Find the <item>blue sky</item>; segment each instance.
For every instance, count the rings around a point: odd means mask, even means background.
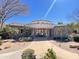
[[[69,19],[68,16],[70,16],[74,10],[79,8],[79,0],[56,0],[56,2],[47,16],[48,17],[44,17],[44,16],[49,8],[53,1],[54,0],[21,0],[21,3],[28,5],[28,14],[25,16],[15,16],[6,21],[6,23],[10,23],[14,22],[21,23],[29,23],[33,20],[41,20],[39,19],[44,20],[48,20],[55,24],[59,22],[70,23],[70,22],[74,22],[74,20]]]

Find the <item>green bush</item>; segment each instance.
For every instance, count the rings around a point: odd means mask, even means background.
[[[28,49],[24,51],[23,50],[22,59],[36,59],[36,56],[34,54],[34,50],[30,49]]]
[[[68,35],[68,39],[69,41],[73,41],[74,40],[74,36],[72,35]]]
[[[74,41],[75,41],[79,42],[79,34],[75,34],[74,37]]]
[[[44,57],[42,58],[45,59],[57,59],[55,52],[51,49],[48,49],[48,50]]]
[[[73,35],[69,35],[68,38],[70,41],[75,41],[79,42],[79,34],[75,34]]]

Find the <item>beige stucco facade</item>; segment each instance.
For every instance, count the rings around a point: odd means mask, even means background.
[[[20,30],[21,29],[26,29],[24,28],[28,29],[26,28],[31,28],[32,30],[31,36],[44,35],[42,36],[49,37],[57,37],[66,36],[71,33],[71,32],[70,28],[63,24],[53,25],[50,21],[44,20],[34,20],[36,21],[32,21],[32,22],[28,24],[24,24],[16,23],[9,24],[10,27]]]

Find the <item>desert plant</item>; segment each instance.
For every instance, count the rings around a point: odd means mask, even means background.
[[[48,50],[44,57],[42,58],[45,59],[57,59],[56,56],[55,51],[54,53],[53,49],[48,49]]]
[[[0,37],[0,41],[2,39],[1,35]]]
[[[25,42],[32,41],[34,39],[31,37],[20,37],[19,40],[21,42]]]
[[[28,41],[28,37],[23,37],[19,38],[19,41],[22,42]]]
[[[30,49],[28,49],[24,51],[23,50],[22,59],[36,59],[36,56],[34,54],[34,50]]]
[[[79,42],[79,34],[75,34],[74,37],[74,41]]]
[[[0,40],[0,45],[2,45],[2,40]]]
[[[69,36],[68,34],[68,39],[69,41],[73,41],[74,39],[74,37],[71,33]]]
[[[0,38],[0,45],[2,45],[2,39],[1,41],[2,37],[1,35]]]

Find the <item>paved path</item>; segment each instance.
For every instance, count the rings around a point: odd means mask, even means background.
[[[56,53],[58,59],[79,59],[79,55],[77,54],[75,54],[60,48],[55,45],[50,42],[52,41],[33,41],[30,45],[26,47],[26,49],[30,49],[28,48],[36,50],[35,51],[36,56],[37,54],[37,59],[41,59],[39,58],[41,57],[46,53],[48,48],[53,48],[53,49]],[[21,52],[21,50],[17,51],[4,54],[1,55],[0,53],[0,59],[21,59],[21,55],[23,50],[25,50],[24,48]]]

